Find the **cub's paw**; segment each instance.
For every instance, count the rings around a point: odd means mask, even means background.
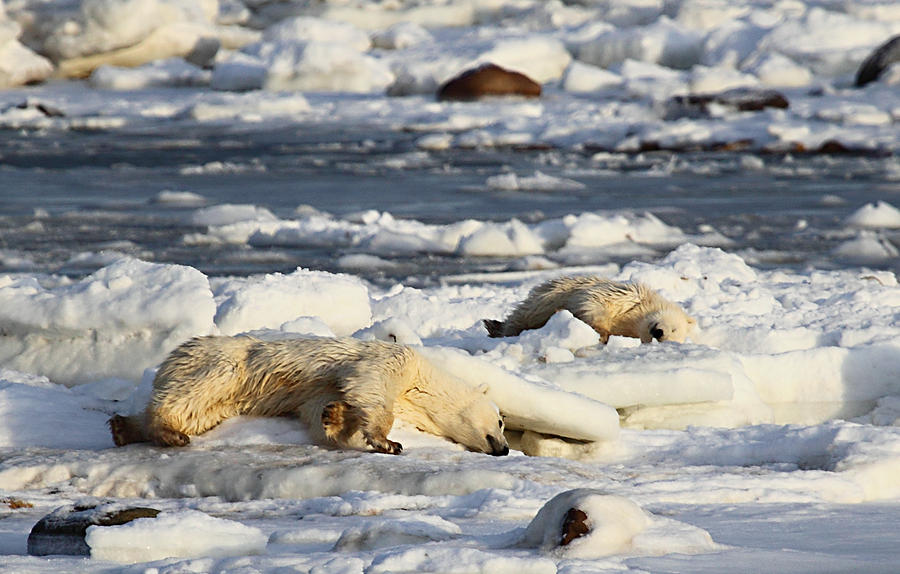
[[[108,420],[108,425],[111,431],[113,440],[116,446],[123,446],[128,444],[131,442],[128,424],[126,418],[120,415],[116,414]]]
[[[402,453],[402,444],[398,442],[392,441],[386,438],[379,440],[368,436],[366,439],[367,444],[372,447],[375,452],[398,455]]]
[[[189,436],[177,430],[167,427],[162,427],[157,429],[153,437],[153,442],[160,446],[170,446],[179,447],[188,445],[191,442]]]

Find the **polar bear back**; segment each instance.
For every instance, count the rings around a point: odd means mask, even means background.
[[[250,337],[198,337],[178,347],[161,366],[154,381],[154,392],[150,407],[159,415],[181,419],[182,428],[190,434],[202,432],[209,424],[193,413],[205,413],[204,418],[220,420],[240,415],[279,416],[293,414],[304,404],[341,399],[350,390],[373,405],[388,406],[401,389],[405,365],[410,361],[413,351],[407,347],[376,341],[361,341],[347,338],[293,339],[266,342]]]

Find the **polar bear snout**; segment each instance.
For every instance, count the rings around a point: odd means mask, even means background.
[[[495,456],[506,456],[509,452],[509,448],[505,441],[488,434],[486,437],[487,442],[490,448],[490,452],[488,454]]]
[[[650,331],[652,338],[658,341],[662,341],[665,336],[665,331],[656,324],[651,326]]]

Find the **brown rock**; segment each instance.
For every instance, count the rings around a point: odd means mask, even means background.
[[[581,537],[590,532],[590,528],[587,523],[588,515],[583,511],[576,508],[570,508],[565,514],[562,525],[561,532],[560,546],[565,546],[574,540]]]
[[[443,101],[473,101],[484,97],[517,95],[527,97],[539,97],[541,93],[541,85],[521,73],[505,69],[493,64],[485,64],[480,67],[468,70],[449,80],[438,89],[437,99]]]

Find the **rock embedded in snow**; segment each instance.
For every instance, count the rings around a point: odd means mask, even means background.
[[[545,504],[526,528],[519,546],[537,548],[545,552],[560,554],[569,558],[594,558],[627,552],[630,548],[632,539],[651,524],[651,519],[636,503],[624,497],[607,495],[601,491],[592,489],[575,489],[557,495]]]
[[[129,507],[116,503],[105,504],[67,505],[58,508],[38,521],[32,529],[28,537],[27,546],[28,554],[36,556],[59,555],[91,555],[91,549],[84,539],[87,531],[90,526],[111,526],[125,524],[139,518],[154,518],[160,513],[157,509],[142,507]]]
[[[786,96],[779,91],[768,89],[762,90],[750,88],[738,88],[718,93],[681,95],[670,98],[665,104],[666,112],[664,117],[668,120],[674,120],[686,117],[691,118],[711,117],[713,105],[736,111],[761,111],[768,108],[785,109],[789,107],[789,102]]]
[[[720,548],[704,530],[672,520],[651,515],[629,498],[608,494],[598,489],[580,488],[560,493],[547,502],[537,513],[514,546],[538,549],[556,558],[573,559],[595,559],[616,554],[655,555],[674,553],[691,554],[715,551]]]
[[[879,79],[886,68],[895,63],[900,61],[900,35],[893,37],[874,50],[861,64],[855,76],[855,83],[856,87],[862,87]]]
[[[467,70],[445,82],[438,90],[437,99],[441,101],[471,101],[494,96],[508,96],[541,97],[541,85],[523,74],[503,68],[494,64],[485,64],[476,68]]]

